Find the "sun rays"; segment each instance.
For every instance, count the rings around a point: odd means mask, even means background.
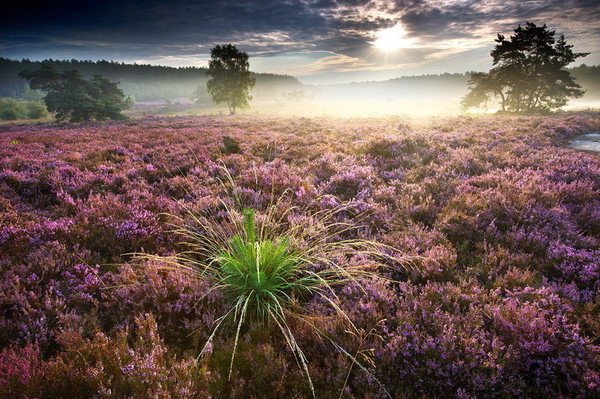
[[[376,38],[371,44],[378,49],[387,52],[394,51],[405,48],[411,48],[415,47],[416,39],[408,37],[407,32],[401,24],[397,24],[390,28],[380,30],[375,33]]]

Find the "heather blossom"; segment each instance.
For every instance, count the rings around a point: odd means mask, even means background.
[[[307,397],[390,397],[491,398],[520,397],[592,398],[600,395],[599,309],[600,305],[600,166],[598,154],[563,148],[566,139],[600,130],[599,114],[592,112],[525,117],[494,116],[415,119],[272,118],[260,116],[147,118],[127,121],[0,126],[0,397],[215,397],[250,398]],[[343,207],[330,222],[349,227],[325,238],[333,245],[344,240],[364,240],[401,251],[411,260],[403,267],[389,255],[376,259],[346,250],[328,252],[328,260],[348,270],[365,266],[372,272],[332,285],[321,293],[283,289],[280,302],[295,343],[272,322],[256,317],[221,324],[218,335],[212,332],[232,306],[232,291],[214,288],[215,279],[199,279],[159,261],[186,251],[172,227],[182,222],[202,237],[208,232],[189,215],[204,215],[215,229],[232,227],[230,207],[255,209],[257,226],[262,225],[274,199],[285,196],[276,209],[283,225],[306,226],[306,235],[323,227],[311,216]],[[265,238],[265,251],[310,250],[310,237],[283,245],[284,230]],[[231,265],[228,249],[195,260]],[[225,134],[239,141],[241,152],[228,154],[220,151]],[[152,254],[153,258],[135,258],[132,253]],[[261,315],[257,302],[247,311]],[[238,228],[228,239],[245,234]],[[304,272],[320,270],[318,262]]]

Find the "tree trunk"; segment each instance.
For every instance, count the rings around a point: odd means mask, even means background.
[[[503,113],[504,112],[506,111],[506,99],[504,94],[501,89],[500,91],[499,89],[498,94],[499,94],[501,98],[501,104]]]

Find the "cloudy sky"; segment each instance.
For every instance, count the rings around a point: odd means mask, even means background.
[[[593,53],[580,61],[592,65],[600,64],[600,0],[282,0],[278,1],[190,0],[20,0],[3,6],[0,15],[0,56],[15,59],[99,59],[176,66],[206,66],[211,46],[230,42],[249,53],[252,71],[291,74],[306,83],[330,83],[386,79],[407,75],[490,70],[491,65],[490,51],[497,33],[509,35],[518,24],[527,21],[544,24],[561,34],[579,51]]]

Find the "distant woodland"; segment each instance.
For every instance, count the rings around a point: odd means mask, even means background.
[[[437,98],[442,99],[456,99],[465,95],[467,91],[468,81],[472,72],[462,73],[450,73],[426,75],[408,76],[382,81],[348,83],[326,86],[326,90],[318,90],[322,96],[338,97],[352,94],[364,99],[409,97],[414,100],[419,100]],[[600,66],[593,66],[581,65],[581,66],[568,69],[586,92],[584,96],[585,100],[600,100]]]
[[[408,76],[381,82],[365,82],[323,86],[318,88],[308,87],[292,76],[258,73],[252,75],[256,80],[256,85],[252,92],[253,97],[257,100],[280,98],[291,99],[295,96],[312,93],[325,97],[344,97],[348,95],[358,96],[363,99],[388,97],[409,96],[414,99],[438,97],[443,98],[458,98],[466,93],[470,72],[463,74],[451,74]],[[136,102],[154,101],[192,97],[199,86],[204,87],[207,81],[206,68],[190,67],[175,67],[129,64],[107,61],[48,60],[57,70],[74,69],[79,70],[83,76],[90,77],[96,73],[119,82],[126,95],[133,96]],[[27,94],[28,88],[25,80],[19,78],[18,73],[24,69],[38,69],[42,62],[26,60],[12,60],[0,57],[0,97],[20,98]],[[586,90],[585,100],[600,100],[600,66],[582,65],[569,69],[580,85]],[[210,96],[201,90],[199,94],[200,103],[210,104]]]
[[[46,60],[57,70],[74,69],[78,70],[83,76],[88,78],[95,74],[100,74],[112,80],[120,82],[119,87],[124,91],[126,95],[133,96],[136,101],[154,101],[166,99],[188,98],[192,97],[197,88],[206,84],[206,68],[190,67],[175,67],[129,64],[107,61],[50,60]],[[15,98],[22,97],[28,90],[27,82],[18,76],[19,72],[26,69],[33,70],[40,68],[41,61],[20,60],[12,60],[0,57],[0,97],[8,97]],[[256,85],[252,93],[255,98],[259,99],[302,89],[303,85],[295,78],[290,76],[260,73],[252,76],[256,78]],[[210,103],[210,97],[206,94],[206,102]]]

